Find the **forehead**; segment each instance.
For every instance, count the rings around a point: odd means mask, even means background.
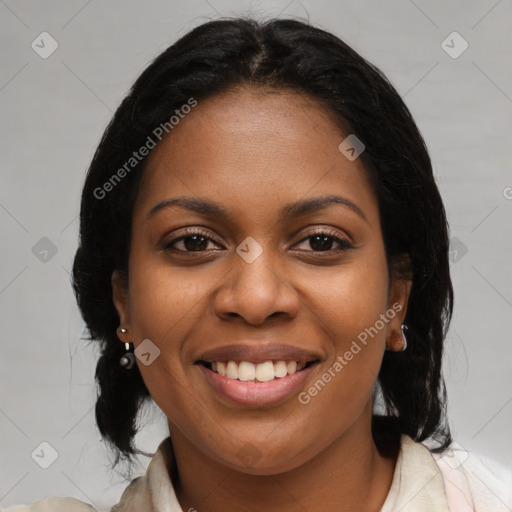
[[[203,100],[182,119],[153,151],[148,160],[138,199],[138,208],[147,208],[173,195],[183,195],[215,198],[216,202],[229,203],[234,209],[242,207],[268,210],[309,195],[315,196],[328,193],[340,193],[366,205],[366,209],[376,209],[376,201],[367,173],[360,158],[350,161],[338,148],[349,134],[343,132],[336,117],[319,101],[304,94],[288,91],[270,91],[259,88],[243,87]]]

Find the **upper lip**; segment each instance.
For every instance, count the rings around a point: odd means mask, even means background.
[[[260,341],[258,345],[252,344],[245,345],[237,344],[228,345],[210,349],[205,352],[198,358],[198,362],[206,362],[208,363],[226,361],[233,361],[238,362],[245,361],[255,363],[261,363],[269,361],[295,361],[299,363],[306,363],[321,359],[320,355],[316,353],[296,347],[282,344],[261,344]]]

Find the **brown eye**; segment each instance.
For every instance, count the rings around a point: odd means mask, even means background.
[[[185,249],[189,251],[202,251],[207,249],[208,243],[208,239],[200,235],[195,235],[191,236],[187,236],[182,239]]]
[[[352,248],[352,245],[347,241],[339,237],[337,233],[336,234],[323,231],[311,234],[300,241],[298,245],[306,246],[299,249],[307,252],[338,252]]]
[[[310,243],[311,248],[316,251],[323,251],[331,249],[334,241],[332,237],[324,235],[314,235],[316,236],[309,237]]]
[[[216,249],[212,246],[218,245],[212,238],[205,233],[195,230],[186,231],[186,234],[176,238],[165,244],[164,249],[170,251],[178,253],[189,253],[194,252],[198,253],[203,252],[209,252]]]

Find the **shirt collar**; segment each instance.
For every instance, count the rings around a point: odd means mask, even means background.
[[[438,512],[449,512],[442,473],[428,448],[422,444],[414,441],[410,436],[402,435],[400,451],[395,468],[392,484],[385,502],[380,512],[428,512],[434,510]]]
[[[449,512],[442,475],[435,461],[427,447],[414,441],[406,435],[402,435],[400,452],[398,457],[390,490],[383,506],[380,512],[429,512],[433,510],[437,512]],[[147,469],[146,474],[133,480],[123,493],[118,504],[113,507],[111,512],[138,512],[142,510],[149,512],[183,512],[175,493],[169,471],[174,463],[172,444],[169,436],[161,442]]]

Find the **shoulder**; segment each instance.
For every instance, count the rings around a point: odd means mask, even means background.
[[[452,444],[449,448],[440,454],[433,453],[429,448],[429,442],[417,442],[403,434],[401,442],[401,447],[391,488],[381,512],[392,512],[399,510],[410,512],[424,512],[434,510],[438,512],[512,512],[512,471],[485,457],[469,452],[457,443]]]
[[[433,456],[443,476],[447,498],[449,502],[465,504],[468,510],[483,511],[492,510],[497,512],[502,511],[510,511],[512,507],[512,471],[487,457],[467,451],[459,443],[454,443],[446,451],[441,454]]]
[[[51,497],[33,503],[30,505],[21,505],[10,507],[7,509],[2,509],[2,512],[98,512],[92,506],[74,498],[62,497]]]

